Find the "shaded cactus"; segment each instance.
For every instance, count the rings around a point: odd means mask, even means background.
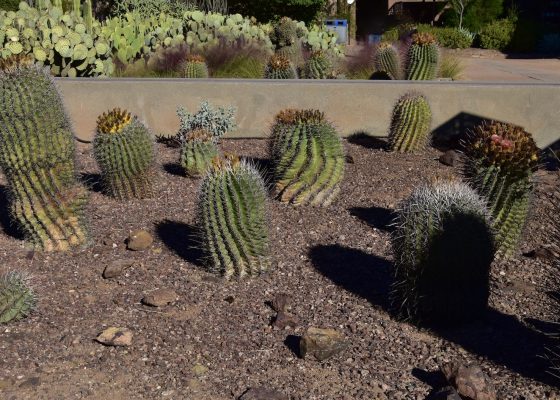
[[[485,203],[468,185],[457,182],[443,182],[417,188],[408,199],[404,200],[397,211],[394,230],[392,234],[392,244],[395,261],[395,280],[392,293],[392,304],[399,318],[417,323],[439,324],[437,323],[463,322],[479,316],[486,311],[489,294],[489,273],[495,249],[492,229]]]
[[[437,76],[439,64],[439,47],[434,36],[428,33],[417,33],[412,36],[412,42],[408,50],[407,71],[407,80],[434,80]]]
[[[234,276],[242,277],[249,276],[255,276],[268,269],[270,264],[269,255],[268,229],[266,215],[266,191],[262,178],[256,169],[245,161],[240,161],[235,157],[228,157],[224,159],[215,159],[201,185],[199,199],[199,215],[201,242],[206,258],[208,267],[211,271],[217,272],[229,279]]]
[[[411,152],[423,149],[428,145],[432,115],[429,104],[424,96],[413,92],[409,92],[401,97],[394,106],[391,124],[389,132],[389,147],[392,151],[403,152]]]
[[[325,53],[321,51],[317,51],[312,53],[310,57],[307,61],[305,65],[303,74],[306,79],[327,79],[332,77],[333,71],[333,67],[331,61]]]
[[[340,183],[343,177],[345,163],[344,150],[340,139],[334,127],[326,121],[323,113],[315,110],[293,110],[289,109],[281,112],[276,116],[276,121],[272,130],[272,139],[270,149],[274,178],[274,193],[280,201],[296,204],[328,206],[340,191]]]
[[[377,73],[385,72],[391,79],[395,80],[402,79],[402,69],[399,52],[391,43],[383,42],[378,46],[374,58],[374,62],[375,68]]]
[[[35,247],[46,251],[67,250],[71,247],[84,244],[87,238],[83,215],[83,210],[87,197],[87,192],[76,180],[74,157],[75,153],[74,135],[60,96],[54,83],[48,72],[34,65],[29,57],[13,56],[0,62],[0,165],[7,179],[11,214],[27,240]]]
[[[266,66],[264,76],[265,79],[297,79],[297,73],[293,65],[287,58],[277,54],[274,54],[269,60]]]
[[[99,116],[97,122],[97,128],[93,143],[94,153],[95,158],[101,170],[102,179],[105,193],[119,200],[127,200],[133,198],[146,198],[152,195],[153,166],[155,157],[153,140],[149,131],[137,118],[124,110],[116,108]]]
[[[186,78],[208,78],[208,68],[204,58],[198,55],[188,55],[182,67],[183,71],[183,76]]]
[[[301,37],[304,33],[297,23],[297,22],[287,17],[283,17],[278,22],[274,24],[273,28],[270,34],[271,41],[275,48],[276,53],[288,59],[296,67],[300,67],[303,63],[303,57]]]
[[[275,54],[284,57],[290,61],[295,68],[300,68],[304,63],[304,59],[302,47],[300,43],[296,43],[290,46],[286,46],[276,50]]]
[[[213,136],[210,132],[202,129],[196,129],[188,134],[181,145],[181,150],[180,163],[186,174],[192,177],[198,177],[206,171],[211,164],[212,160],[218,155],[218,149]]]
[[[515,251],[524,227],[528,212],[531,194],[533,190],[532,176],[538,165],[538,149],[531,135],[522,128],[511,124],[496,122],[482,124],[476,127],[464,144],[464,153],[466,157],[463,172],[470,185],[488,202],[488,206],[494,218],[494,227],[496,234],[499,255],[507,257],[511,256]]]
[[[36,297],[34,291],[29,283],[29,276],[15,271],[11,271],[0,276],[0,324],[12,322],[25,318],[36,307]]]

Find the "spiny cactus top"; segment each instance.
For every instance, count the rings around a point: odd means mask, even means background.
[[[0,275],[0,324],[19,320],[26,317],[36,307],[36,297],[34,291],[29,283],[29,275],[18,272],[12,271]]]
[[[208,69],[205,58],[203,56],[194,54],[188,54],[183,65],[183,69],[184,77],[189,78],[208,78]]]
[[[436,79],[439,65],[439,48],[436,40],[434,36],[428,33],[417,33],[412,36],[412,42],[408,51],[407,79],[412,80],[431,80]]]
[[[297,73],[293,65],[290,60],[286,57],[282,55],[278,54],[274,54],[268,61],[266,66],[264,75],[266,79],[297,79]]]
[[[381,42],[377,48],[374,59],[375,68],[378,73],[385,72],[392,80],[402,79],[402,68],[400,59],[400,55],[398,51],[395,46],[390,43],[386,42]]]
[[[114,134],[121,133],[125,127],[131,123],[132,119],[132,115],[127,111],[119,108],[115,108],[111,110],[100,115],[97,120],[97,132],[104,134]]]

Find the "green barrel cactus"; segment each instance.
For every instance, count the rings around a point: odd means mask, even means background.
[[[466,159],[463,170],[464,176],[476,191],[487,200],[489,208],[494,218],[494,228],[496,232],[498,248],[498,255],[507,258],[515,252],[525,224],[530,204],[530,200],[533,189],[533,173],[538,167],[538,149],[531,135],[522,128],[511,124],[496,122],[482,124],[476,127],[464,144],[464,152]]]
[[[394,106],[390,129],[389,130],[389,147],[392,151],[401,152],[413,152],[425,148],[429,141],[430,128],[432,115],[429,103],[423,95],[413,92],[409,92],[402,96]]]
[[[303,74],[305,79],[327,79],[332,77],[333,72],[333,68],[332,63],[328,56],[322,51],[318,51],[312,53],[310,57],[305,64]]]
[[[240,161],[235,157],[229,156],[224,159],[215,159],[201,185],[199,199],[200,239],[209,269],[228,278],[235,277],[255,276],[267,270],[270,265],[268,231],[266,212],[266,191],[264,183],[258,171],[246,161]]]
[[[153,139],[148,129],[134,116],[124,110],[116,108],[98,117],[96,133],[93,144],[95,158],[100,168],[105,193],[119,200],[127,200],[133,198],[147,198],[152,196],[153,190],[153,168],[155,159]]]
[[[272,138],[270,148],[274,179],[274,193],[280,201],[300,205],[315,205],[328,206],[340,191],[340,183],[344,175],[345,158],[343,146],[336,130],[330,123],[326,121],[323,113],[316,110],[295,110],[289,109],[281,112],[277,115],[272,131]]]
[[[209,74],[207,65],[205,60],[203,56],[197,55],[193,55],[191,54],[187,56],[182,68],[184,78],[208,78]]]
[[[265,68],[264,79],[296,79],[298,78],[296,70],[288,58],[277,54],[274,54],[269,60]]]
[[[186,174],[192,177],[199,177],[208,169],[211,164],[213,159],[218,155],[218,149],[213,134],[203,129],[197,129],[188,133],[181,145],[180,163]]]
[[[48,71],[32,64],[32,58],[25,56],[13,56],[0,62],[0,167],[7,178],[11,215],[23,233],[26,240],[38,249],[46,251],[62,251],[85,243],[87,239],[83,210],[87,199],[87,191],[77,182],[75,168],[75,143],[71,123],[65,111],[61,97]]]
[[[374,59],[374,63],[376,72],[385,72],[391,79],[396,80],[402,79],[403,74],[402,69],[399,53],[395,46],[390,43],[386,42],[382,42],[378,47],[375,54]]]
[[[460,323],[481,316],[487,308],[489,293],[489,274],[495,248],[492,228],[485,202],[478,194],[467,185],[459,182],[436,182],[435,184],[418,187],[398,208],[391,240],[394,255],[395,273],[391,302],[395,312],[399,318],[417,323],[436,324]]]
[[[412,42],[409,48],[407,58],[407,80],[433,80],[437,78],[437,76],[439,65],[439,47],[434,36],[428,33],[417,33],[412,36]]]
[[[0,276],[0,324],[12,322],[25,318],[36,307],[36,297],[34,291],[29,283],[29,276],[15,271],[10,271]]]

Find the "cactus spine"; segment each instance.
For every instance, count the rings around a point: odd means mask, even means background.
[[[374,59],[375,68],[377,72],[385,72],[391,79],[395,80],[402,79],[402,69],[400,60],[400,56],[397,49],[391,43],[383,42],[378,46]]]
[[[268,231],[266,216],[266,190],[261,177],[256,169],[245,161],[240,161],[235,157],[229,157],[224,160],[215,159],[201,185],[199,201],[199,215],[201,239],[202,246],[206,256],[209,269],[222,275],[229,279],[234,276],[242,277],[249,276],[255,276],[266,270],[270,265],[269,254]]]
[[[202,56],[196,55],[188,55],[183,66],[183,74],[185,78],[208,78],[209,74],[208,73],[208,68],[206,64],[205,60]]]
[[[464,144],[464,152],[467,160],[464,166],[464,175],[473,188],[485,199],[494,218],[494,228],[496,232],[499,256],[510,257],[515,251],[524,227],[528,212],[531,194],[533,190],[532,175],[538,164],[538,149],[531,135],[522,128],[506,123],[492,122],[482,124],[475,128],[468,139]]]
[[[304,69],[304,77],[307,79],[328,79],[332,74],[332,64],[331,62],[325,53],[321,51],[313,52],[310,57],[306,63]]]
[[[344,152],[341,140],[333,126],[325,120],[324,114],[315,110],[295,110],[287,109],[278,114],[272,130],[272,139],[270,149],[274,172],[274,193],[280,201],[294,204],[329,205],[340,191],[340,183],[343,177],[345,162]]]
[[[403,319],[418,323],[436,324],[441,323],[460,322],[480,316],[486,309],[489,295],[489,273],[494,254],[494,239],[488,212],[484,201],[468,185],[458,182],[444,182],[417,188],[410,197],[403,202],[398,209],[395,224],[396,228],[392,234],[392,244],[395,260],[395,281],[392,294],[392,303],[398,316]]]
[[[277,54],[274,54],[269,60],[266,66],[264,76],[265,79],[296,79],[298,78],[296,70],[288,58]]]
[[[138,119],[126,111],[116,108],[100,115],[97,122],[97,129],[93,144],[95,158],[101,170],[105,193],[119,200],[127,200],[133,198],[146,198],[152,195],[152,186],[153,166],[155,157],[153,140],[149,131]]]
[[[31,58],[14,56],[0,62],[0,165],[8,181],[11,214],[24,234],[27,241],[39,249],[47,251],[67,250],[71,247],[84,244],[87,238],[83,217],[83,209],[87,198],[85,189],[76,181],[74,160],[75,152],[74,136],[69,119],[65,112],[61,98],[53,81],[48,72],[32,64]]]
[[[428,33],[418,33],[413,35],[412,42],[408,51],[407,80],[432,80],[436,79],[439,65],[439,49],[435,37]]]
[[[34,292],[29,283],[29,277],[22,273],[11,271],[0,276],[0,324],[19,320],[24,318],[35,308],[36,302],[36,297]]]
[[[197,129],[187,134],[187,135],[181,146],[181,150],[180,163],[186,174],[192,177],[198,177],[204,173],[211,164],[212,160],[218,155],[218,150],[213,135],[209,132],[203,129]]]
[[[403,152],[411,152],[424,149],[429,141],[429,137],[431,121],[431,110],[429,104],[424,96],[413,92],[409,92],[401,97],[395,105],[389,132],[389,147],[392,151]]]

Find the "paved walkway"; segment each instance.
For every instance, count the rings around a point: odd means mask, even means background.
[[[560,83],[560,59],[512,59],[496,57],[487,57],[474,55],[468,56],[461,55],[459,56],[464,63],[465,68],[462,76],[462,80],[478,81],[505,81],[528,82],[543,82]]]

